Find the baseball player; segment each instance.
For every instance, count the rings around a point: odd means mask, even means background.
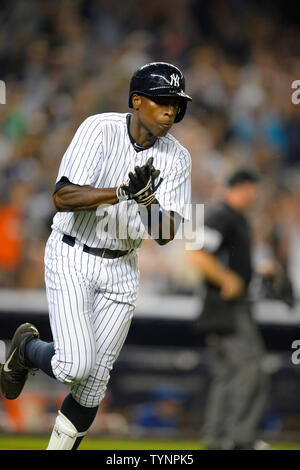
[[[104,397],[111,370],[127,336],[136,303],[139,277],[137,251],[148,233],[162,246],[174,238],[179,222],[190,217],[190,182],[191,162],[189,153],[169,132],[173,124],[181,121],[185,115],[187,104],[191,99],[185,92],[184,76],[178,68],[168,63],[154,62],[143,66],[134,73],[130,84],[129,103],[132,113],[104,113],[89,117],[80,125],[63,157],[59,170],[53,197],[57,212],[53,219],[52,232],[47,242],[45,252],[45,281],[53,343],[42,342],[35,326],[25,323],[16,330],[7,359],[1,370],[0,382],[3,395],[9,399],[16,399],[21,392],[31,369],[37,368],[71,388],[58,412],[48,449],[75,450],[95,419],[99,404]]]

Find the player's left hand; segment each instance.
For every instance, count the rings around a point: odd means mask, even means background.
[[[151,178],[151,186],[153,186],[153,181],[160,175],[160,170],[156,170],[153,165],[153,158],[151,156],[143,167],[136,166],[134,173],[132,172],[129,173],[129,184],[123,188],[130,194],[135,194],[144,189],[149,183],[149,179]]]
[[[124,196],[123,191],[127,195],[127,199],[133,199],[140,204],[147,206],[153,202],[155,198],[154,191],[154,180],[160,175],[160,170],[156,170],[153,164],[153,158],[151,156],[143,167],[136,166],[134,172],[129,173],[129,178],[128,182],[120,185],[117,190],[117,195],[119,194]]]

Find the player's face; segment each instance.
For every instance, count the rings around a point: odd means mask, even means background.
[[[140,123],[148,132],[154,136],[165,136],[174,123],[174,121],[178,112],[180,104],[180,99],[173,97],[152,97],[138,96],[139,100],[138,110]]]

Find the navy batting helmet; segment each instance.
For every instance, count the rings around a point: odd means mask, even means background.
[[[187,105],[187,101],[192,101],[191,97],[185,93],[185,80],[181,71],[175,66],[171,64],[163,62],[153,62],[140,67],[133,75],[130,83],[129,102],[129,107],[132,108],[132,95],[135,93],[146,96],[174,96],[180,98],[180,104],[178,112],[174,122],[178,122],[182,120],[185,114]]]

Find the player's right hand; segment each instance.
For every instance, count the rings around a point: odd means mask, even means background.
[[[223,276],[222,280],[221,289],[220,293],[222,298],[226,300],[232,300],[239,297],[244,293],[245,289],[244,281],[243,280],[239,275],[232,271],[228,270],[227,269]]]

